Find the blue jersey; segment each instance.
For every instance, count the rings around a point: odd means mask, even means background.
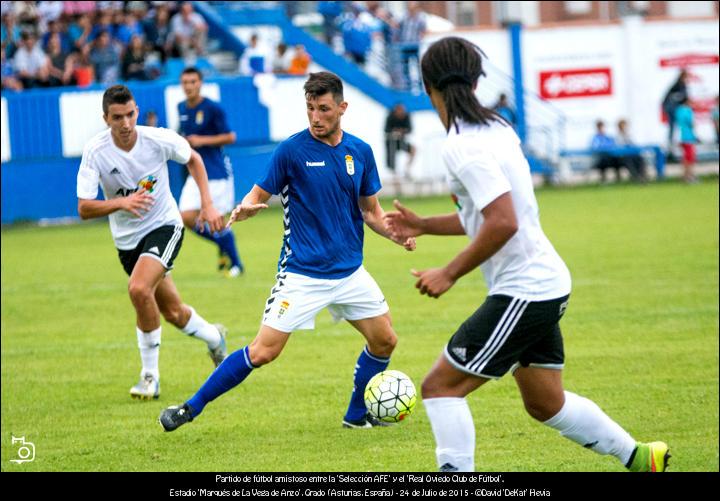
[[[178,109],[180,120],[180,134],[184,137],[191,135],[214,135],[232,132],[227,125],[224,111],[218,104],[207,98],[203,98],[201,102],[194,108],[190,108],[185,101],[178,104]],[[203,146],[196,149],[203,159],[209,180],[226,179],[232,175],[232,170],[229,159],[224,155],[222,147],[217,146]]]
[[[280,195],[284,211],[285,234],[278,266],[279,271],[287,271],[321,279],[339,279],[348,276],[361,266],[363,257],[364,224],[358,197],[372,196],[380,190],[381,186],[373,153],[369,144],[344,131],[342,140],[335,148],[316,140],[307,129],[283,141],[274,152],[267,172],[256,184],[268,193]]]

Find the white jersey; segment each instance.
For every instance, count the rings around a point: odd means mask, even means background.
[[[172,160],[184,165],[190,160],[191,150],[189,143],[175,132],[168,129],[142,126],[136,126],[137,140],[131,151],[127,152],[114,145],[109,128],[98,134],[89,141],[84,150],[77,178],[77,198],[94,200],[98,194],[98,186],[101,185],[105,199],[110,199],[126,196],[144,187],[154,199],[154,203],[150,209],[139,218],[129,212],[121,210],[109,214],[110,228],[116,247],[121,250],[134,249],[143,237],[156,228],[166,225],[182,225],[182,219],[175,201],[170,191],[167,161]]]
[[[534,194],[529,165],[521,149],[520,140],[511,127],[493,121],[489,126],[460,123],[460,134],[452,126],[443,149],[443,156],[448,172],[448,182],[457,206],[460,220],[468,236],[473,240],[485,220],[481,212],[489,203],[510,191],[518,224],[518,231],[500,250],[480,266],[491,295],[500,294],[535,301],[554,299],[569,294],[571,289],[570,274],[565,264],[545,235],[540,225],[538,205]]]

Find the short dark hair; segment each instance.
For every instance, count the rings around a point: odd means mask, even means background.
[[[343,92],[343,86],[342,82],[338,76],[330,72],[318,72],[311,73],[308,79],[304,85],[304,89],[306,98],[316,98],[330,92],[337,103],[341,103],[344,99]]]
[[[124,85],[114,85],[106,90],[103,96],[103,100],[102,104],[103,108],[103,112],[106,116],[109,110],[109,106],[113,104],[124,104],[134,100],[134,97],[130,90]]]
[[[199,79],[202,81],[203,80],[203,76],[201,72],[195,67],[187,67],[182,71],[181,76],[187,74],[197,74]]]

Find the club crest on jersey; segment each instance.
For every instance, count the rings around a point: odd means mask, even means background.
[[[138,189],[145,189],[148,193],[152,193],[157,182],[157,178],[153,175],[149,175],[144,178],[138,182]]]
[[[204,114],[203,110],[200,110],[196,113],[195,118],[196,125],[202,125],[204,120]]]
[[[288,301],[282,301],[282,302],[279,309],[278,318],[279,318],[286,312],[290,305]]]
[[[349,176],[350,175],[354,175],[355,171],[353,158],[350,154],[345,156],[346,170]]]

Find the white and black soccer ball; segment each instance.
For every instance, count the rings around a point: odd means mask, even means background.
[[[365,404],[369,412],[378,419],[387,422],[397,422],[401,421],[411,414],[416,404],[416,389],[410,378],[401,371],[393,370],[388,370],[376,374],[367,384],[364,395]]]

